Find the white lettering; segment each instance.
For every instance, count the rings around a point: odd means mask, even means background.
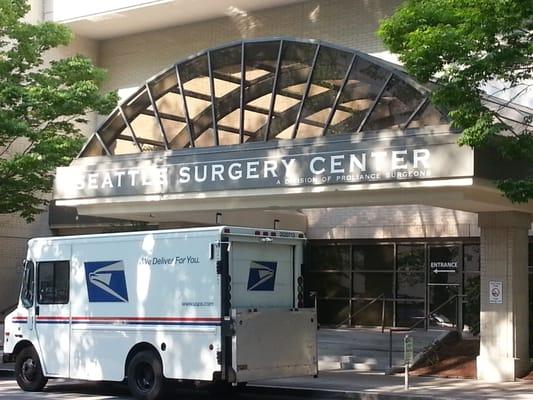
[[[385,168],[385,162],[387,154],[385,151],[380,151],[378,152],[371,152],[371,157],[376,159],[375,168],[379,171],[383,171]]]
[[[402,169],[407,169],[407,165],[403,156],[407,154],[407,150],[404,150],[400,151],[392,151],[392,168],[393,170]]]
[[[221,164],[216,164],[212,165],[212,172],[211,181],[216,181],[216,178],[217,176],[220,181],[224,181],[223,173],[224,171],[224,166]]]
[[[179,173],[179,183],[186,183],[190,182],[191,177],[190,172],[190,167],[181,167]]]
[[[109,172],[105,172],[104,174],[104,178],[102,184],[102,188],[113,188],[113,186],[110,174]]]
[[[194,178],[196,182],[202,182],[206,181],[207,177],[207,166],[205,165],[202,166],[203,170],[203,175],[201,178],[199,175],[199,166],[195,166],[194,169]]]
[[[343,155],[335,155],[330,158],[330,172],[333,173],[344,173],[344,168],[342,165],[342,161],[344,160],[345,156]]]
[[[361,171],[366,171],[366,153],[362,153],[361,156],[361,160],[359,160],[355,154],[351,154],[350,157],[350,164],[349,171],[350,173],[354,171],[355,167],[356,167]]]
[[[116,185],[117,187],[121,187],[122,185],[122,177],[127,173],[124,171],[116,171],[118,172],[114,172],[115,177],[117,177],[117,181]]]
[[[422,163],[425,168],[429,168],[429,164],[430,152],[428,149],[415,149],[413,152],[413,164],[414,168],[419,168],[419,163]]]
[[[153,184],[152,177],[153,179],[153,173],[156,172],[152,169],[147,169],[149,170],[142,170],[141,173],[141,182],[142,186],[149,186]]]
[[[127,175],[129,175],[131,179],[130,180],[131,186],[135,186],[136,184],[136,177],[139,173],[139,171],[137,170],[128,170],[127,173]]]
[[[269,172],[273,178],[278,177],[277,172],[276,174],[277,162],[273,160],[266,160],[264,164],[264,171],[263,169],[264,174],[264,178],[267,178],[269,174]]]
[[[98,181],[97,183],[98,174],[96,173],[92,173],[88,175],[88,188],[91,189],[98,189]]]
[[[315,166],[315,163],[318,161],[325,163],[325,159],[326,158],[318,156],[320,157],[314,157],[310,162],[310,169],[312,173],[316,175],[321,174],[322,174],[325,172],[325,168],[322,167],[321,169],[317,170]]]
[[[258,174],[257,170],[259,163],[259,161],[253,161],[247,163],[247,171],[246,178],[249,179],[255,179],[259,178],[259,174]]]
[[[228,174],[231,180],[237,180],[241,178],[242,176],[242,172],[241,165],[238,163],[233,163],[229,166],[228,170]]]
[[[281,161],[284,166],[286,170],[287,171],[292,168],[295,161],[295,160],[296,159],[292,158],[288,161],[284,159],[281,159]]]

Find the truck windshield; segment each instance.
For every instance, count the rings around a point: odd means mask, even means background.
[[[34,294],[34,265],[32,261],[25,262],[22,284],[21,293],[21,300],[24,307],[29,308],[33,306]]]

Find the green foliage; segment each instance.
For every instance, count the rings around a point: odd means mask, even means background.
[[[408,72],[423,82],[434,81],[437,87],[432,98],[434,103],[449,111],[453,125],[463,131],[459,144],[475,147],[490,145],[496,146],[505,157],[533,162],[533,132],[530,118],[521,126],[512,126],[495,110],[491,110],[483,105],[481,87],[493,80],[505,82],[508,87],[523,91],[530,87],[533,73],[533,0],[407,0],[392,16],[381,23],[379,34],[388,48],[393,52],[398,53]],[[533,198],[533,177],[531,169],[522,180],[509,179],[498,183],[499,187],[511,201],[524,202]]]
[[[0,213],[18,213],[29,222],[47,205],[47,194],[52,190],[55,167],[67,165],[79,150],[84,140],[80,132],[80,124],[87,122],[84,116],[89,112],[108,113],[117,102],[116,93],[100,94],[99,88],[105,77],[104,71],[93,66],[90,60],[80,55],[45,63],[42,56],[46,51],[62,45],[67,45],[72,39],[72,33],[64,26],[48,22],[35,25],[23,22],[22,18],[30,9],[25,0],[0,0],[0,194]]]

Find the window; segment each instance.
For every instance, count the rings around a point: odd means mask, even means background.
[[[66,304],[69,300],[69,273],[70,267],[68,261],[57,261],[53,262],[42,262],[38,264],[38,300],[39,304]]]
[[[22,282],[21,299],[22,303],[24,307],[29,308],[33,306],[34,292],[34,265],[32,261],[28,261],[24,267],[24,273]]]

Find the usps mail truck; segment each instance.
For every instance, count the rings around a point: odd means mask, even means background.
[[[14,360],[17,382],[24,391],[40,391],[51,377],[102,381],[126,381],[132,393],[137,399],[157,399],[166,384],[174,380],[226,382],[234,385],[260,379],[317,374],[316,310],[304,308],[301,269],[304,238],[301,232],[216,226],[205,228],[119,233],[33,239],[29,241],[19,305],[5,320],[4,361]]]

